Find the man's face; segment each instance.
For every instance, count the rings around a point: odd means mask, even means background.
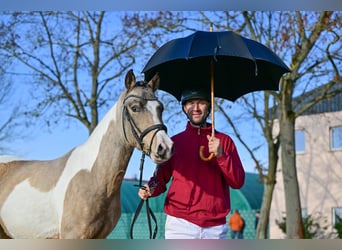
[[[208,110],[209,108],[209,103],[207,100],[199,99],[193,99],[184,103],[184,112],[187,114],[188,118],[192,124],[196,125],[200,125],[204,123],[205,122],[209,112]]]

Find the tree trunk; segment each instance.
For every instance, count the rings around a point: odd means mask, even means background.
[[[264,186],[264,191],[260,213],[260,216],[258,224],[256,230],[256,238],[259,239],[267,239],[268,237],[268,233],[269,217],[272,199],[274,187],[274,183],[265,183]]]
[[[269,162],[268,171],[267,175],[261,175],[263,179],[264,189],[261,208],[259,222],[256,231],[256,239],[267,239],[268,237],[269,223],[269,219],[270,213],[273,194],[274,189],[276,182],[276,173],[278,161],[278,154],[280,142],[278,136],[276,140],[272,136],[272,128],[270,129],[265,129],[266,133],[266,137],[268,142]]]
[[[286,230],[287,238],[293,239],[300,238],[304,238],[304,231],[301,212],[301,208],[300,195],[296,167],[296,160],[294,139],[295,117],[292,107],[292,98],[293,84],[289,79],[288,81],[284,81],[283,88],[281,92],[280,115],[280,130],[281,152],[281,162],[283,178],[286,209]]]

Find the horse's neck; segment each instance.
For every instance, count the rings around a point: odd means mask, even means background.
[[[82,166],[87,166],[88,170],[93,172],[98,170],[103,175],[108,176],[115,175],[115,171],[125,171],[134,148],[127,144],[123,133],[122,122],[122,108],[120,104],[122,103],[121,99],[112,107],[95,129],[86,142],[74,150],[74,154],[83,161],[88,161]]]
[[[100,152],[100,147],[102,142],[108,138],[105,137],[111,136],[114,132],[116,137],[115,140],[119,140],[122,141],[122,127],[119,106],[117,102],[107,113],[104,117],[96,127],[85,143],[86,146],[90,148],[95,149],[94,154],[98,155]],[[108,150],[112,149],[112,145],[108,148],[102,149],[103,150]],[[126,145],[122,144],[120,144],[124,147]],[[112,130],[114,126],[114,131],[112,131]],[[119,149],[114,149],[117,150]]]
[[[118,191],[125,173],[130,158],[134,148],[128,145],[122,135],[122,117],[121,104],[117,102],[104,117],[93,132],[85,142],[74,149],[69,156],[65,167],[57,185],[57,191],[61,200],[60,204],[63,204],[64,195],[67,191],[68,186],[70,182],[89,182],[91,178],[91,183],[97,183],[92,188],[95,193],[101,193],[105,195],[104,197],[112,197],[112,194]],[[58,209],[62,211],[62,206]]]

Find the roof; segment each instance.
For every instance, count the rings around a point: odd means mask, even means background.
[[[301,115],[307,115],[323,113],[332,112],[337,112],[342,110],[342,83],[337,83],[330,88],[327,92],[328,97],[321,100],[316,103],[311,107],[303,112]],[[301,109],[303,105],[304,105],[312,100],[319,97],[327,88],[326,84],[321,86],[303,94],[297,97],[293,100],[296,111],[297,110]],[[337,93],[330,96],[329,95],[333,93]]]
[[[300,113],[300,116],[317,114],[342,111],[342,83],[337,83],[332,86],[329,89],[327,85],[323,85],[309,91],[303,93],[293,99],[293,108],[295,112],[299,111],[304,106],[320,97],[322,93],[326,91],[326,97],[321,100],[316,102],[309,108],[304,111],[305,112]],[[271,108],[268,114],[268,119],[277,119],[279,115],[278,105]]]
[[[234,205],[232,198],[235,196],[232,192],[236,193],[240,193],[239,194],[240,199],[244,199],[248,204],[250,209],[256,210],[260,209],[262,201],[262,199],[264,188],[263,184],[260,181],[259,175],[258,174],[250,173],[246,173],[246,177],[245,182],[243,186],[240,190],[231,190],[231,196],[232,210]]]

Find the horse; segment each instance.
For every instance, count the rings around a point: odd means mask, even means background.
[[[134,149],[136,148],[146,154],[157,164],[161,163],[169,159],[173,152],[173,144],[162,121],[163,104],[156,97],[155,92],[159,86],[159,77],[157,73],[148,83],[136,80],[132,69],[126,74],[125,81],[126,89],[120,95],[117,101],[100,122],[84,143],[74,148],[59,158],[45,161],[31,160],[18,160],[0,163],[0,237],[5,238],[34,239],[84,239],[95,238],[104,239],[113,231],[121,215],[120,189],[128,164]]]

